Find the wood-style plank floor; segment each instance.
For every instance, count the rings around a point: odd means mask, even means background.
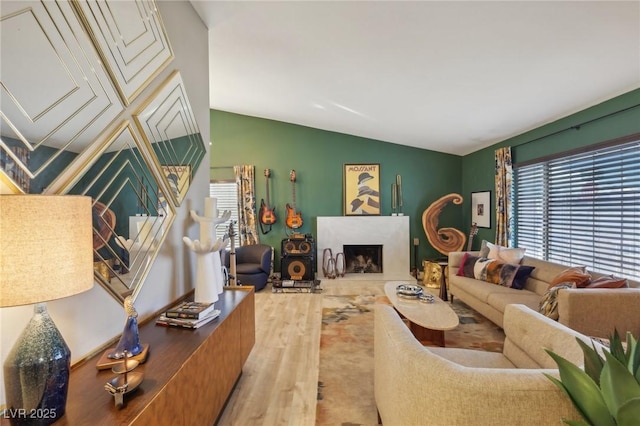
[[[317,391],[319,372],[319,349],[323,295],[360,294],[367,292],[374,294],[384,294],[384,282],[341,280],[322,280],[323,292],[316,294],[274,294],[269,286],[255,295],[256,313],[256,343],[243,369],[243,373],[217,424],[238,426],[253,425],[280,425],[315,426]]]

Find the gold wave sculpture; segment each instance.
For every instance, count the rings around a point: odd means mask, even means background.
[[[423,212],[422,219],[423,228],[430,244],[438,251],[444,255],[448,255],[451,251],[462,251],[466,241],[466,235],[461,231],[455,228],[449,227],[438,229],[439,216],[444,207],[450,202],[454,204],[459,205],[463,203],[463,197],[456,193],[452,193],[443,196],[434,202]]]

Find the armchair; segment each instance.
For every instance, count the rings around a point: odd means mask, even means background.
[[[253,285],[256,291],[263,289],[266,285],[271,271],[273,247],[263,244],[252,245],[242,246],[235,248],[236,266],[236,277],[238,284],[245,285]],[[224,263],[228,270],[230,266],[230,257],[228,252],[225,252],[225,256]]]

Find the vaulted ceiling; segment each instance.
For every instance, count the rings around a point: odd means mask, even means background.
[[[640,1],[397,1],[362,1],[235,2],[195,0],[191,2],[209,28],[210,100],[211,108],[302,125],[448,153],[464,155],[640,87]]]

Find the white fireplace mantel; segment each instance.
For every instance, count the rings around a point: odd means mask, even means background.
[[[410,272],[410,225],[408,216],[338,216],[334,217],[317,217],[317,261],[319,278],[322,278],[322,261],[324,249],[330,248],[334,256],[343,251],[343,244],[364,245],[383,244],[383,274],[378,274],[346,274],[352,279],[354,275],[358,275],[364,278],[390,280],[405,280],[411,277]]]

